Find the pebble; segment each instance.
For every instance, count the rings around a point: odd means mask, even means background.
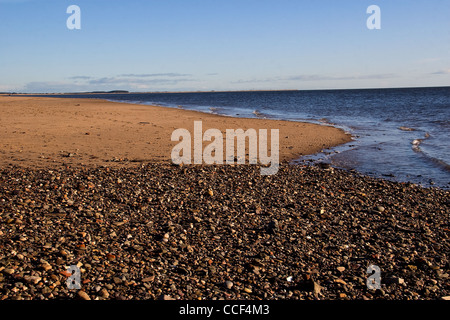
[[[44,271],[48,271],[52,269],[52,266],[48,263],[43,263],[41,266]]]
[[[110,296],[109,291],[108,293],[107,289],[103,288],[100,292],[100,296],[103,298],[108,299]]]
[[[225,285],[227,289],[231,289],[233,286],[233,282],[229,281],[227,281],[226,280]]]
[[[35,284],[38,284],[42,279],[41,277],[37,276],[24,276],[24,278],[27,282]]]
[[[7,268],[3,270],[3,272],[10,275],[16,272],[15,271],[15,270],[11,268]]]
[[[0,222],[0,230],[3,234],[0,249],[0,282],[1,298],[7,300],[19,298],[36,300],[81,299],[89,292],[95,299],[156,300],[161,298],[194,300],[283,299],[340,299],[437,300],[449,297],[447,252],[449,191],[376,179],[333,168],[333,172],[313,166],[281,165],[276,176],[261,176],[259,166],[174,166],[162,163],[148,163],[125,167],[123,161],[110,167],[58,167],[48,170],[9,167],[0,169]],[[366,269],[369,263],[381,267],[383,291],[368,291]],[[66,271],[72,264],[80,267],[82,292],[68,289],[65,282],[72,274]],[[390,213],[384,219],[373,211]]]
[[[78,295],[81,299],[86,300],[91,300],[91,299],[88,294],[84,291],[80,290],[79,292],[78,290]]]

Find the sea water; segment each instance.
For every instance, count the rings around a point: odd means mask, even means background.
[[[364,174],[404,182],[411,182],[426,186],[436,186],[446,189],[450,188],[450,87],[433,88],[365,89],[343,90],[271,91],[228,92],[157,93],[62,95],[57,97],[98,98],[133,103],[174,107],[236,117],[277,119],[310,122],[339,127],[352,134],[354,139],[351,143],[316,154],[293,160],[293,164],[315,161],[328,162],[337,167],[356,170]]]

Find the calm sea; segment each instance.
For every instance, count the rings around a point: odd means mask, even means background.
[[[427,186],[438,186],[446,189],[450,188],[450,87],[434,88],[370,89],[346,90],[277,91],[263,92],[224,92],[172,93],[63,95],[63,97],[76,97],[97,98],[141,104],[153,104],[171,107],[189,109],[210,113],[239,117],[282,119],[317,123],[337,126],[352,134],[356,139],[350,143],[312,156],[300,158],[293,162],[326,161],[337,167],[356,170],[368,175],[404,182],[411,182]]]

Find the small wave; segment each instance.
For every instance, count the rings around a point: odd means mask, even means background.
[[[412,146],[412,148],[414,151],[421,152],[420,145],[422,142],[430,137],[430,135],[427,131],[425,134],[423,139],[415,139],[411,142]]]
[[[419,147],[423,140],[424,139],[416,139],[412,141],[412,149],[415,151],[421,152],[419,151],[421,151],[420,147]]]
[[[420,144],[425,140],[431,137],[431,135],[427,132],[426,132],[423,139],[415,139],[410,143],[413,145],[413,149],[415,147],[419,147]]]
[[[255,109],[252,113],[256,116],[259,117],[263,117],[262,113],[258,110]]]
[[[412,149],[423,157],[425,158],[439,167],[447,171],[450,171],[450,164],[446,163],[445,161],[431,156],[425,152],[420,148],[420,146],[424,140],[428,139],[430,136],[429,132],[428,134],[427,132],[424,137],[424,139],[416,139],[412,141]]]
[[[334,125],[334,123],[330,120],[326,118],[322,118],[318,120],[321,124],[322,123],[330,125]]]
[[[264,119],[271,118],[271,116],[267,114],[265,114],[256,109],[251,113],[253,114],[258,118],[262,118]]]

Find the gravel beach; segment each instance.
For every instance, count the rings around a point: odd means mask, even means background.
[[[260,176],[260,167],[251,165],[229,166],[176,166],[162,161],[129,167],[59,167],[44,169],[33,169],[11,166],[0,169],[0,300],[36,299],[133,300],[156,299],[208,300],[273,299],[331,300],[342,299],[427,300],[450,299],[449,268],[449,192],[436,188],[423,188],[413,184],[392,182],[363,176],[356,173],[325,167],[282,164],[277,174],[272,176]],[[381,289],[368,289],[366,284],[369,265],[377,265],[381,271]],[[81,271],[81,290],[69,290],[65,282],[71,275],[67,269],[76,264]]]

